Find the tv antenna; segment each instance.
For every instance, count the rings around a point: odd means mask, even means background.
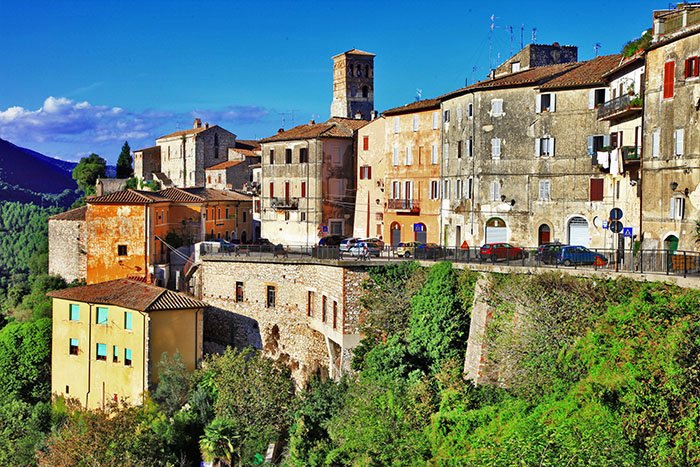
[[[532,31],[532,43],[534,44],[536,41],[536,36],[537,28],[533,28]]]
[[[495,27],[496,29],[495,23],[495,19],[498,19],[497,18],[494,13],[490,17],[491,23],[490,27],[489,42],[489,69],[493,69],[492,62],[492,50],[493,34]]]
[[[285,128],[286,122],[286,116],[289,115],[291,116],[291,125],[293,128],[294,124],[294,112],[298,111],[300,109],[293,109],[286,112],[278,112],[278,114],[282,116],[282,128]]]
[[[420,101],[422,97],[422,90],[420,89],[416,89],[416,101]]]
[[[595,55],[595,57],[598,57],[598,51],[600,47],[601,49],[601,45],[600,43],[596,43],[594,47]]]

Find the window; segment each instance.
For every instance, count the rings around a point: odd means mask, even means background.
[[[270,149],[269,154],[269,165],[274,165],[274,149]]]
[[[364,136],[363,139],[363,150],[367,151],[368,149],[369,151],[369,136]]]
[[[392,181],[391,190],[391,199],[401,199],[401,183],[398,181]]]
[[[404,193],[405,197],[405,199],[413,199],[413,182],[411,181],[406,181],[404,185],[405,189]]]
[[[539,192],[538,199],[541,200],[545,201],[550,200],[550,181],[548,180],[540,180],[539,183]]]
[[[102,343],[97,343],[96,348],[96,359],[99,360],[106,361],[107,357],[107,345]]]
[[[499,138],[494,138],[491,140],[492,152],[492,157],[495,158],[499,158],[501,155],[501,139]]]
[[[349,76],[353,76],[354,72],[354,65],[352,64],[350,64],[348,68]]]
[[[555,112],[555,94],[545,93],[547,94],[538,94],[536,102],[536,113],[549,112]]]
[[[460,106],[459,105],[457,109],[458,121],[461,122],[462,120],[462,107]]]
[[[463,142],[459,141],[457,143],[457,158],[461,159],[462,157],[462,143]]]
[[[492,182],[491,185],[491,201],[500,201],[500,183],[498,182]]]
[[[413,115],[413,130],[415,133],[418,129],[418,115]]]
[[[367,98],[369,93],[369,89],[368,86],[363,86],[362,89],[362,96],[363,98]]]
[[[235,285],[235,301],[239,303],[244,301],[243,284],[243,282],[237,281]]]
[[[267,288],[266,305],[267,308],[271,308],[275,307],[276,291],[276,287],[268,284]]]
[[[437,165],[439,160],[438,155],[437,145],[432,145],[431,159],[431,163],[434,165]]]
[[[102,307],[97,307],[97,324],[107,325],[108,323],[108,308]]]
[[[242,212],[242,221],[243,223],[247,222],[246,218],[247,216],[247,212],[248,211],[244,210]],[[306,182],[302,182],[303,184]]]
[[[467,179],[467,197],[470,199],[472,199],[473,195],[473,177],[472,179],[471,177]]]
[[[699,72],[700,58],[696,56],[688,58],[685,62],[685,77],[687,78],[698,77],[700,73]]]
[[[129,368],[132,364],[132,354],[131,349],[127,348],[125,348],[125,352],[124,363],[125,366],[129,366]]]
[[[79,315],[80,306],[77,304],[70,304],[70,310],[69,319],[72,321],[78,321],[80,320]]]
[[[124,312],[124,328],[127,330],[132,330],[132,312]]]
[[[73,339],[72,337],[69,341],[69,354],[72,355],[78,355],[79,352],[78,339]]]
[[[399,164],[399,151],[398,147],[394,147],[393,150],[393,164],[394,166],[398,166]]]
[[[342,149],[338,147],[335,153],[333,153],[332,161],[331,161],[333,165],[341,165],[342,161]]]
[[[660,129],[656,129],[652,134],[652,157],[659,157],[660,153]]]
[[[603,201],[603,184],[604,180],[599,178],[595,178],[590,180],[590,201]]]
[[[446,180],[443,181],[443,187],[442,198],[445,199],[449,199],[450,193],[450,181],[446,179]]]
[[[412,165],[412,154],[411,149],[410,147],[406,147],[406,165],[408,166]]]
[[[304,198],[306,197],[306,183],[307,182],[303,181],[301,183],[301,197]],[[245,216],[245,211],[244,210],[244,214]],[[245,221],[245,217],[244,218],[244,223]]]
[[[291,164],[292,162],[292,149],[290,148],[286,148],[285,151],[285,163],[287,164]]]
[[[118,256],[127,256],[127,245],[118,245]]]
[[[308,148],[300,148],[299,158],[299,162],[302,163],[308,163]]]
[[[337,327],[337,318],[338,310],[337,303],[334,299],[333,304],[333,329],[336,329]]]
[[[226,207],[225,210],[225,219],[230,219],[230,216],[229,207]]]
[[[683,220],[684,216],[685,198],[677,196],[670,197],[670,219],[675,220]]]
[[[274,197],[274,182],[270,182],[269,187],[269,195],[271,198]]]
[[[315,293],[312,291],[307,291],[307,316],[309,317],[313,317],[314,301],[315,296],[314,298]]]
[[[430,199],[439,199],[439,188],[438,181],[434,180],[429,183],[431,183],[430,188]]]
[[[328,180],[329,192],[330,198],[335,199],[339,199],[344,197],[345,191],[345,186],[346,180],[342,179],[335,179],[333,178]]]
[[[450,119],[450,112],[449,110],[445,110],[444,113],[444,121],[445,123],[449,123]]]
[[[676,129],[674,133],[674,153],[677,157],[683,155],[684,149],[684,129]]]
[[[663,99],[674,97],[674,80],[675,66],[675,62],[671,61],[672,62],[665,62],[664,70]]]
[[[589,154],[594,155],[598,152],[603,151],[603,148],[609,147],[610,143],[610,135],[598,135],[594,136],[588,136],[588,146]]]
[[[435,130],[439,128],[439,112],[435,111],[437,112],[433,112],[432,116],[433,118],[433,129]]]
[[[519,72],[520,70],[520,63],[519,61],[517,62],[512,62],[511,65],[511,73]]]
[[[554,138],[535,138],[535,157],[548,157],[554,155]]]
[[[399,133],[400,129],[399,117],[397,116],[395,117],[394,118],[394,133]]]
[[[609,91],[606,87],[602,89],[591,89],[589,93],[589,109],[593,109],[605,103],[607,99]]]
[[[455,199],[461,199],[463,194],[463,182],[461,179],[457,179],[455,185]]]
[[[467,117],[471,118],[472,116],[473,118],[473,104],[469,103],[468,105],[467,103]]]
[[[333,235],[339,235],[343,234],[343,222],[341,221],[331,221],[329,222],[330,226],[330,233]]]
[[[322,322],[326,323],[327,311],[327,297],[324,295],[322,298]]]
[[[118,350],[118,346],[114,345],[113,348],[113,363],[117,363],[118,361],[119,355]]]
[[[466,153],[467,157],[472,157],[473,153],[473,149],[472,145],[473,145],[472,139],[468,139],[465,143],[466,145]]]
[[[300,211],[300,221],[302,222],[306,221],[306,212],[302,211],[301,213]]]
[[[492,111],[491,109],[492,116],[499,116],[503,114],[503,100],[501,99],[494,99],[490,102],[492,102]]]
[[[443,152],[443,157],[446,161],[449,155],[449,143],[444,143]]]
[[[363,180],[370,180],[371,178],[371,166],[361,166],[360,169],[360,179]]]

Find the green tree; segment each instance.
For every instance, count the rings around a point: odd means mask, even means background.
[[[98,155],[94,153],[87,157],[83,157],[73,171],[73,177],[81,190],[87,195],[95,195],[95,183],[99,177],[105,177],[106,173],[106,161]]]
[[[153,400],[157,403],[167,416],[171,417],[184,406],[187,401],[190,387],[190,374],[182,360],[178,349],[171,359],[168,357],[167,352],[164,352],[158,365],[159,382],[152,396]]]
[[[30,403],[49,400],[50,394],[50,366],[52,323],[50,318],[43,318],[36,321],[23,323],[17,322],[8,323],[0,332],[0,401],[6,401],[12,399],[20,400]]]
[[[125,179],[131,177],[133,173],[133,167],[132,169],[133,159],[131,153],[130,147],[127,141],[125,141],[120,154],[117,161],[116,168],[116,178]]]
[[[35,465],[34,452],[50,429],[51,421],[51,411],[49,403],[41,402],[34,406],[19,400],[12,400],[0,406],[0,465],[9,466],[26,466]]]

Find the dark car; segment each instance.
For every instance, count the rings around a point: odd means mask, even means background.
[[[558,243],[549,243],[540,245],[536,253],[536,260],[545,264],[555,264],[560,251],[563,246],[568,246]]]
[[[274,246],[268,239],[264,238],[260,238],[250,243],[249,249],[252,251],[260,251],[267,252],[272,251]]]
[[[340,235],[330,235],[320,239],[318,245],[321,246],[339,246],[341,243],[345,238],[344,236]]]
[[[560,251],[558,257],[558,262],[566,266],[582,264],[588,264],[600,266],[606,265],[608,261],[606,257],[598,253],[594,252],[583,246],[563,246]]]
[[[516,247],[506,243],[491,243],[489,244],[484,244],[480,250],[480,256],[482,260],[489,260],[494,261],[500,259],[505,259],[509,260],[514,259],[519,259],[523,258],[524,252],[522,248]]]

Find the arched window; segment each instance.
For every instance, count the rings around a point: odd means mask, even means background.
[[[215,133],[214,136],[214,145],[217,146],[219,145],[219,142],[218,133]]]
[[[506,223],[500,218],[492,218],[487,221],[486,226],[485,235],[486,241],[484,242],[488,244],[493,243],[503,243],[507,242],[507,230]]]
[[[361,68],[362,67],[358,65],[357,70],[357,76],[360,77],[361,77],[362,73]]]
[[[569,245],[579,245],[588,247],[590,243],[589,230],[589,225],[587,220],[583,217],[579,216],[575,216],[569,220],[568,227],[568,235]]]
[[[354,75],[354,67],[351,63],[348,68],[349,72],[349,75],[352,76]]]
[[[414,237],[415,241],[423,243],[427,243],[427,229],[424,223],[417,223],[415,224],[414,225]]]
[[[391,245],[396,248],[401,241],[401,227],[399,223],[394,221],[391,225],[390,230],[390,235]]]
[[[362,96],[363,98],[367,98],[368,96],[368,86],[363,86],[362,89]]]
[[[365,77],[369,77],[369,65],[365,65]]]
[[[664,241],[664,248],[667,250],[672,254],[678,249],[679,238],[674,235],[669,235]]]

